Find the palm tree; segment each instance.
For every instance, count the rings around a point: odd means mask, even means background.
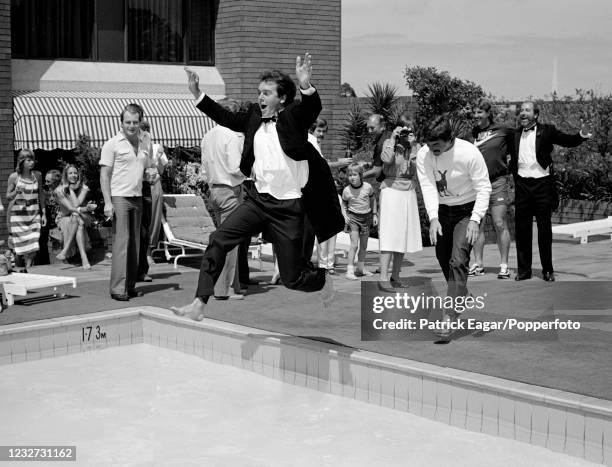
[[[362,109],[361,108],[357,99],[352,101],[352,105],[347,115],[346,121],[341,131],[341,133],[346,149],[353,151],[359,150],[363,144],[363,138],[367,133],[366,122],[366,118]]]
[[[394,108],[399,98],[397,94],[399,90],[394,86],[387,83],[374,82],[373,84],[368,85],[368,99],[371,112],[375,114],[380,114],[389,127],[392,123],[392,116],[394,112]]]

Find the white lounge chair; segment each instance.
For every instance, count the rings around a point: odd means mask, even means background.
[[[212,218],[207,210],[203,200],[200,196],[193,194],[164,195],[165,214],[162,223],[165,239],[160,242],[164,245],[164,253],[169,262],[173,257],[175,269],[179,259],[184,258],[202,256],[208,245],[209,237],[216,229]],[[249,251],[253,258],[259,259],[261,270],[261,240],[252,240]],[[181,249],[179,255],[173,255],[170,250],[172,247]]]
[[[584,244],[588,242],[588,237],[592,235],[611,234],[611,241],[612,239],[612,216],[607,217],[609,218],[596,220],[560,225],[553,226],[551,231],[555,234],[561,234],[570,235],[574,238],[580,238],[580,243]]]
[[[14,296],[26,296],[28,292],[48,288],[52,288],[56,293],[59,286],[72,285],[73,289],[77,287],[77,280],[73,277],[23,273],[11,273],[4,276],[0,276],[0,282],[8,306],[14,305]]]

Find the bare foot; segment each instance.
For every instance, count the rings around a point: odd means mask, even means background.
[[[82,265],[84,270],[89,270],[91,269],[91,265],[89,263],[85,263]]]
[[[320,296],[323,303],[324,308],[327,309],[331,304],[335,298],[335,294],[336,294],[331,277],[328,275],[326,275],[324,287],[320,291]]]
[[[196,297],[193,302],[189,304],[182,307],[171,307],[171,309],[175,315],[183,317],[187,317],[192,319],[196,321],[201,321],[204,317],[204,311],[206,304],[198,297]]]

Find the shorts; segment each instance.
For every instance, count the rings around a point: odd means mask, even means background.
[[[510,200],[508,180],[508,176],[504,175],[497,178],[491,182],[492,188],[489,203],[489,209],[494,206],[506,205],[510,204]]]
[[[369,236],[370,232],[370,226],[372,222],[372,212],[364,213],[364,214],[348,211],[349,222],[347,231],[356,231],[361,236],[365,235]]]

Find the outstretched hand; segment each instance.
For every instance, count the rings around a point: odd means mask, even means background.
[[[586,123],[581,118],[580,136],[586,139],[588,139],[592,137],[592,126],[590,123]]]
[[[307,89],[310,87],[310,83],[312,72],[311,56],[307,51],[303,58],[297,55],[296,62],[296,77],[302,89]]]
[[[199,86],[199,77],[197,73],[189,68],[187,67],[183,67],[188,76],[188,85],[189,91],[193,94],[196,99],[200,96],[201,92]]]

